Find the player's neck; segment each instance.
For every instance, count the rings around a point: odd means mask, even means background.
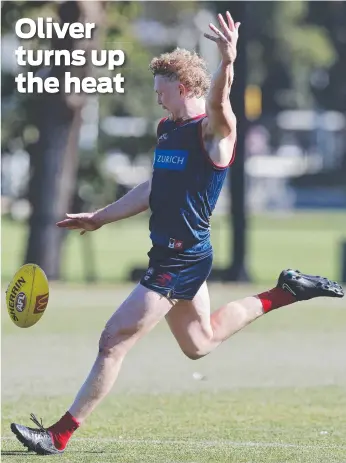
[[[196,99],[189,99],[185,105],[180,108],[181,109],[172,114],[172,119],[181,121],[184,120],[188,120],[205,113],[205,100],[194,98]]]

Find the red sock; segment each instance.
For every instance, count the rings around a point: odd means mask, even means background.
[[[54,444],[57,449],[61,450],[65,449],[68,442],[73,433],[80,425],[80,424],[68,411],[60,420],[53,425],[48,428],[48,430],[50,433]]]
[[[276,287],[259,295],[257,296],[261,301],[263,308],[264,314],[274,309],[291,304],[297,301],[297,300],[293,295],[286,291],[280,288]]]

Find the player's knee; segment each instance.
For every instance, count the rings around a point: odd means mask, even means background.
[[[188,350],[183,350],[183,353],[191,360],[198,360],[205,356],[207,354],[197,350],[193,350],[187,351]]]
[[[100,338],[99,343],[99,354],[100,354],[106,357],[123,357],[129,350],[133,344],[134,330],[111,330],[106,327],[103,331]]]
[[[203,330],[203,336],[199,336],[199,337],[195,339],[191,339],[188,343],[181,344],[182,351],[189,359],[194,360],[198,360],[204,357],[210,353],[212,349],[213,333],[212,329]]]

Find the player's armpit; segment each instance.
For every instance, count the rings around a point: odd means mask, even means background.
[[[209,135],[218,135],[223,137],[227,137],[233,134],[235,138],[237,124],[237,120],[229,101],[221,102],[220,103],[211,105],[207,103],[206,110],[207,117],[205,123],[205,132]]]
[[[209,159],[214,166],[220,168],[224,168],[230,165],[234,161],[236,140],[236,120],[231,130],[225,132],[229,135],[225,135],[211,129],[207,118],[206,117],[201,125],[201,141],[204,150]]]

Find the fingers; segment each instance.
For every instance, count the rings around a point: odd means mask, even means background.
[[[75,229],[77,228],[81,228],[80,223],[77,219],[64,219],[64,220],[57,222],[56,225],[61,228],[67,228],[74,227]]]
[[[64,221],[60,221],[56,223],[56,227],[57,226],[61,228],[64,228],[68,226],[66,222]]]
[[[232,40],[232,36],[231,31],[232,29],[229,28],[226,23],[222,15],[220,14],[218,14],[218,19],[221,27],[225,36],[226,37],[230,40]]]
[[[66,219],[61,221],[60,221],[56,223],[57,226],[62,227],[66,227],[71,226],[71,225],[76,223],[76,221],[72,219]]]
[[[79,230],[82,228],[82,225],[77,222],[79,221],[73,220],[74,221],[67,220],[63,220],[65,221],[57,222],[56,225],[60,228],[64,228],[68,230]],[[84,235],[87,231],[85,230],[81,230],[83,231],[80,231],[80,235]]]
[[[218,37],[215,37],[210,35],[206,33],[204,33],[204,37],[206,37],[206,38],[211,40],[215,42],[218,42],[219,41]]]
[[[210,22],[209,27],[219,38],[220,39],[225,42],[227,42],[227,40],[224,34],[211,23]]]
[[[68,213],[64,215],[66,215],[66,217],[73,219],[83,219],[88,217],[88,214],[87,213],[83,213],[73,214]]]
[[[226,14],[227,19],[228,23],[228,28],[229,26],[230,31],[234,31],[235,29],[235,27],[233,19],[229,11],[227,11]]]
[[[239,26],[240,26],[240,22],[235,23],[229,11],[226,11],[226,15],[228,26],[222,14],[218,14],[218,20],[220,24],[222,31],[217,28],[210,22],[209,27],[217,36],[217,37],[204,33],[204,37],[215,42],[219,42],[221,41],[229,43],[233,39],[237,40],[237,36],[234,36],[233,32],[238,32]]]
[[[67,213],[65,219],[60,221],[56,222],[56,226],[60,228],[64,228],[70,230],[80,230],[80,234],[83,235],[87,232],[95,230],[103,226],[94,222],[92,218],[90,213],[86,213],[72,214]]]

